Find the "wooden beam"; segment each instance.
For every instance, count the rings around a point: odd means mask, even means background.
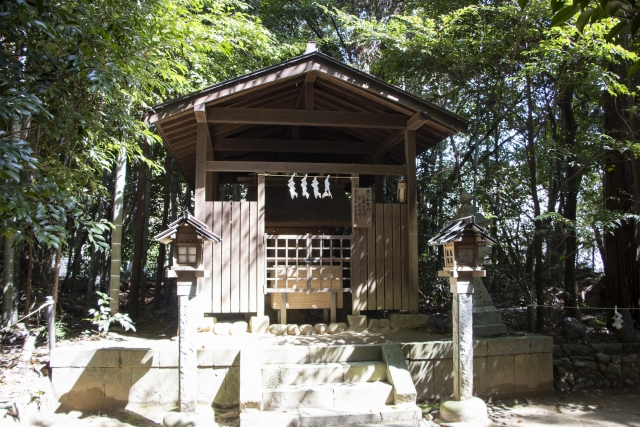
[[[292,162],[266,162],[244,161],[211,161],[206,163],[206,170],[209,172],[255,172],[261,170],[274,173],[315,173],[338,174],[382,175],[401,176],[406,175],[407,171],[406,166],[402,166],[354,164],[318,163]]]
[[[228,108],[212,107],[207,109],[207,122],[212,123],[239,124],[259,124],[282,125],[317,126],[352,127],[401,129],[405,129],[407,122],[407,116],[400,114],[387,114],[329,111],[277,109],[241,108]]]
[[[378,175],[375,178],[375,203],[384,203],[384,176]],[[380,155],[375,155],[374,160],[374,165],[383,165],[383,155],[379,154]]]
[[[197,125],[196,161],[195,174],[195,201],[194,216],[200,221],[205,222],[206,184],[206,180],[207,172],[206,168],[207,160],[207,147],[209,136],[208,127],[208,123],[204,122],[199,122]]]
[[[203,102],[202,104],[198,104],[194,106],[194,112],[196,119],[197,123],[206,123],[207,121],[206,110],[206,106]]]
[[[418,286],[418,237],[417,214],[417,187],[416,164],[416,136],[414,130],[405,130],[405,152],[407,183],[408,233],[408,257],[409,301],[410,301],[409,312],[413,314],[418,314],[419,289]]]
[[[352,154],[367,154],[373,152],[373,146],[367,142],[357,141],[307,140],[268,139],[248,138],[221,138],[214,141],[213,146],[215,151],[224,151],[241,152],[245,151],[258,152],[287,152],[310,153],[329,153]]]
[[[426,114],[420,111],[419,111],[411,117],[407,122],[407,130],[416,130],[420,128],[423,124],[430,120],[430,117]]]

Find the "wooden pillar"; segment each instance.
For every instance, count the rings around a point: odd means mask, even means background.
[[[366,301],[366,294],[362,295],[362,281],[360,276],[359,265],[360,249],[359,244],[360,232],[360,228],[352,226],[351,245],[351,254],[350,252],[351,261],[350,265],[351,271],[352,308],[352,315],[359,315],[362,306],[364,306],[363,301],[363,297]],[[353,197],[354,189],[359,187],[359,174],[353,174],[351,178],[352,200],[353,204]]]
[[[375,203],[384,203],[384,181],[385,177],[382,175],[375,175]],[[381,153],[375,155],[374,160],[374,164],[379,165],[383,165],[383,154]]]
[[[407,169],[407,197],[408,219],[408,263],[409,269],[408,273],[409,283],[410,300],[409,312],[413,314],[418,314],[419,291],[418,286],[418,237],[417,214],[417,187],[416,164],[416,141],[415,130],[406,129],[405,134],[405,157]]]
[[[195,181],[195,204],[194,215],[197,220],[205,222],[206,181],[206,175],[207,147],[209,139],[209,133],[208,124],[206,120],[206,108],[204,104],[199,104],[194,107],[194,112],[196,116],[197,124],[196,166]]]
[[[258,224],[258,233],[257,237],[258,241],[257,268],[257,284],[258,288],[257,297],[257,316],[264,316],[265,306],[264,296],[266,291],[266,281],[265,248],[266,244],[265,237],[265,172],[261,170],[258,174],[257,179],[258,184],[257,189]]]

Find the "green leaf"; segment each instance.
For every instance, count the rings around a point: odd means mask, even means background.
[[[556,26],[561,25],[565,23],[570,19],[577,13],[579,12],[580,8],[578,5],[571,5],[562,9],[556,13],[553,17],[551,22],[551,26]]]
[[[636,15],[633,19],[630,24],[630,30],[632,35],[635,35],[638,30],[640,27],[640,14],[636,13]]]
[[[640,60],[638,60],[631,66],[629,70],[629,74],[631,75],[635,74],[635,73],[640,67]]]
[[[614,26],[605,37],[607,41],[611,41],[612,40],[616,37],[624,33],[630,29],[630,25],[628,23],[624,22],[620,22]]]
[[[589,21],[594,11],[594,9],[587,9],[582,12],[578,18],[576,23],[576,27],[580,33],[584,33],[583,32],[585,26]]]
[[[518,0],[518,3],[521,9],[523,9],[528,5],[529,1],[530,0]]]
[[[41,16],[44,12],[44,5],[43,0],[36,0],[36,7],[38,16]]]
[[[552,11],[554,14],[564,6],[565,2],[564,0],[551,0],[551,7]]]

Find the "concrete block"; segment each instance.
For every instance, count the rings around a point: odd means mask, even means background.
[[[291,325],[287,325],[287,335],[295,336],[300,335],[300,329],[298,325],[296,324],[289,324]]]
[[[380,327],[380,323],[379,319],[370,319],[368,323],[368,328],[370,332],[376,332],[378,331]]]
[[[177,368],[179,365],[179,353],[177,345],[174,349],[160,350],[158,351],[159,357],[159,368]]]
[[[232,324],[228,323],[216,323],[214,326],[213,331],[216,335],[225,336],[230,335]]]
[[[225,376],[221,392],[216,395],[214,401],[214,405],[222,407],[229,407],[239,405],[239,397],[240,371],[239,367],[229,367]]]
[[[252,410],[262,411],[262,378],[260,354],[252,349],[243,349],[240,353],[240,376],[239,395],[240,403],[239,408],[241,412],[246,412]]]
[[[515,355],[514,360],[514,391],[517,392],[535,390],[539,388],[539,360],[538,353],[532,353],[528,354],[523,354]]]
[[[320,427],[333,426],[356,425],[368,425],[381,422],[382,420],[380,413],[378,411],[362,410],[356,408],[342,407],[340,408],[303,408],[299,410],[301,427]]]
[[[320,347],[316,346],[309,347],[309,353],[310,363],[338,363],[362,361],[378,361],[382,360],[381,349],[380,345],[345,345],[341,346]]]
[[[552,353],[553,347],[553,338],[548,336],[535,335],[530,336],[531,342],[531,353]]]
[[[54,395],[61,404],[71,409],[84,410],[99,410],[103,409],[104,403],[104,376],[105,368],[58,368],[52,369],[52,384],[54,391]]]
[[[310,363],[309,356],[309,347],[303,346],[297,346],[293,347],[268,347],[260,350],[263,357],[261,362],[264,364],[282,364],[305,363]]]
[[[531,339],[527,336],[523,336],[521,337],[511,337],[489,338],[486,341],[488,346],[487,351],[488,356],[510,355],[531,353]]]
[[[236,336],[241,336],[246,334],[248,330],[249,326],[247,322],[243,321],[237,321],[232,324],[230,329],[229,331],[229,335]]]
[[[343,322],[338,322],[340,323],[332,323],[328,326],[328,330],[327,330],[329,334],[336,334],[344,332],[347,330],[347,324]]]
[[[120,367],[143,368],[155,368],[159,367],[159,352],[155,350],[145,349],[123,349],[120,350]]]
[[[274,335],[283,335],[286,333],[287,329],[287,325],[278,324],[274,324],[269,326],[269,332]]]
[[[86,350],[62,348],[56,348],[51,352],[50,363],[50,368],[63,367],[75,367],[82,368],[89,367],[94,368],[115,367],[119,367],[120,349],[94,349]]]
[[[123,407],[128,403],[130,390],[132,386],[132,368],[105,368],[105,380],[104,384],[105,390],[105,406],[110,408]]]
[[[474,354],[474,357],[486,357],[488,354],[488,344],[486,340],[474,340],[473,350]]]
[[[453,350],[452,341],[431,341],[429,342],[415,343],[403,344],[403,352],[406,358],[413,360],[423,360],[444,359],[453,358]]]
[[[322,385],[305,385],[303,386],[281,386],[271,389],[266,389],[262,390],[263,406],[264,410],[283,410],[294,409],[302,407],[330,407],[334,406],[334,390],[330,387]]]
[[[178,386],[177,382],[178,368],[170,368],[162,369],[162,374],[159,374],[160,369],[131,368],[131,387],[129,391],[129,402],[133,404],[160,404],[160,388],[164,389],[171,386],[171,384],[164,384],[163,380],[167,377],[168,372],[173,371],[176,377],[176,381],[173,384],[175,388],[175,394],[178,395]],[[178,402],[176,397],[175,402]]]
[[[240,413],[240,426],[245,427],[301,427],[299,415],[297,412],[254,412],[250,413]]]
[[[263,387],[277,387],[280,383],[280,365],[276,364],[270,365],[262,365],[261,371],[262,377],[262,383]]]
[[[344,381],[346,383],[368,382],[379,381],[383,381],[387,380],[387,364],[381,361],[375,362],[351,362],[342,364],[342,369]]]
[[[215,348],[213,351],[213,366],[219,367],[226,366],[239,366],[240,356],[240,349],[220,348]]]
[[[313,326],[308,324],[305,324],[300,326],[300,334],[303,335],[309,336],[314,334],[314,328]]]
[[[384,382],[367,382],[365,383],[339,384],[335,386],[333,392],[334,402],[333,406],[358,407],[374,408],[383,406],[387,404],[392,404],[394,400],[394,388],[391,384]]]
[[[328,325],[327,325],[323,323],[319,323],[314,326],[314,329],[315,333],[320,335],[322,334],[326,334],[328,330]]]
[[[439,396],[439,394],[434,393],[433,380],[433,361],[414,361],[412,360],[408,362],[408,367],[413,381],[416,388],[417,397],[417,401],[423,401],[433,399]]]
[[[391,324],[389,320],[390,319],[380,319],[379,322],[379,332],[385,332],[391,329]]]
[[[409,329],[428,328],[429,322],[429,316],[422,314],[399,314],[395,313],[390,315],[389,321],[392,329]]]
[[[279,365],[279,385],[312,385],[332,383],[341,383],[343,380],[343,365],[335,363],[327,364],[283,364]]]
[[[487,380],[486,385],[486,392],[488,395],[507,394],[514,392],[515,371],[514,362],[515,355],[500,355],[498,356],[488,356],[486,359],[486,376]]]
[[[269,316],[251,316],[249,324],[250,326],[250,330],[252,334],[257,334],[264,335],[269,332]]]
[[[214,366],[214,349],[197,349],[197,361],[198,367],[210,367]]]
[[[219,394],[224,394],[224,380],[227,373],[227,368],[206,368],[204,369],[198,369],[198,401],[201,405],[210,407],[216,399]]]
[[[422,417],[422,411],[417,405],[404,405],[402,406],[385,406],[380,411],[381,418],[383,423],[398,423],[409,422],[413,425],[418,425]]]
[[[382,346],[382,354],[383,360],[387,365],[387,379],[393,385],[394,401],[396,405],[411,403],[415,404],[417,393],[407,366],[400,344],[387,344]]]
[[[432,366],[434,395],[438,398],[446,398],[451,396],[453,392],[453,363],[452,359],[441,359],[437,360],[434,360]]]
[[[202,317],[198,319],[197,328],[197,332],[212,332],[214,326],[217,321],[217,318],[213,317],[206,317],[202,316]]]
[[[553,390],[554,379],[553,376],[553,358],[551,353],[538,353],[539,379],[539,386],[541,390]]]
[[[486,392],[486,377],[487,379],[486,370],[486,357],[474,357],[474,361],[473,365],[474,369],[473,388],[474,395],[484,395]]]
[[[363,315],[347,315],[347,322],[349,326],[349,329],[356,332],[360,332],[366,330],[368,325],[367,324],[367,316]]]

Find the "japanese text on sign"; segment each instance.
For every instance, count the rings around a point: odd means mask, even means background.
[[[352,196],[352,227],[370,227],[371,225],[372,210],[371,193],[371,188],[354,188]]]

